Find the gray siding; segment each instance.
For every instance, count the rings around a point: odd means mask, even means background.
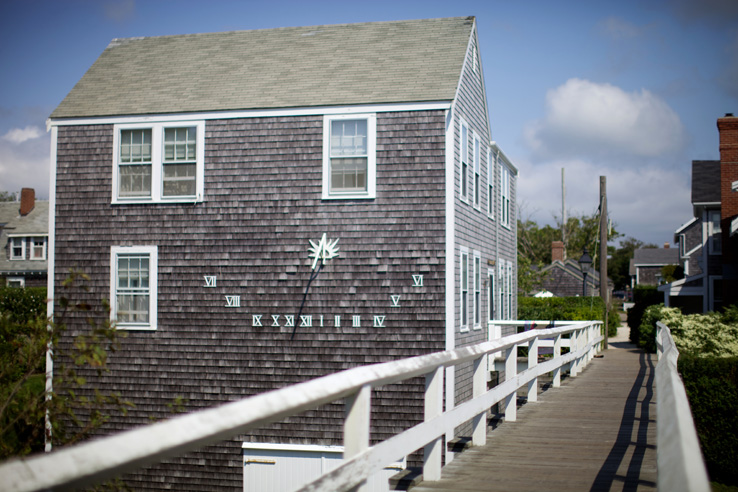
[[[60,285],[71,267],[88,273],[90,293],[79,292],[74,295],[93,304],[109,296],[110,246],[153,245],[158,246],[158,331],[128,333],[121,349],[111,357],[111,372],[100,377],[89,374],[91,384],[116,391],[136,405],[126,417],[114,416],[105,429],[106,433],[167,417],[173,398],[184,397],[186,410],[195,410],[360,365],[442,350],[445,342],[444,272],[445,268],[444,203],[445,120],[443,111],[377,114],[377,198],[369,201],[321,201],[322,117],[288,117],[207,121],[205,140],[205,201],[193,204],[111,205],[113,126],[59,127],[57,157],[56,286]],[[168,462],[127,479],[134,489],[175,487],[179,490],[208,490],[241,487],[240,441],[338,443],[341,436],[343,405],[333,405],[310,414],[310,423],[302,416]],[[372,439],[383,439],[417,423],[422,415],[422,380],[375,391],[373,403]],[[313,327],[299,327],[291,342],[292,327],[284,327],[284,315],[297,315],[310,271],[309,240],[318,240],[322,234],[339,239],[340,256],[330,261],[313,283],[302,314],[313,316]],[[86,328],[82,315],[68,318],[70,338]],[[224,295],[241,295],[241,308],[226,308]],[[217,288],[205,288],[203,275],[216,275]],[[383,329],[372,327],[374,315],[386,316]],[[423,287],[414,287],[412,276],[424,274]],[[280,315],[282,327],[271,327],[271,315]],[[253,326],[252,315],[262,315],[263,327]],[[361,315],[361,327],[350,326],[353,315]],[[392,307],[390,295],[400,295],[400,307]],[[341,315],[342,327],[333,326],[333,316]]]

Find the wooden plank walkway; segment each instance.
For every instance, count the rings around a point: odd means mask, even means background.
[[[656,490],[656,403],[654,388],[655,355],[646,354],[619,338],[612,342],[609,350],[602,352],[603,358],[594,359],[578,377],[562,380],[562,386],[540,393],[538,402],[528,403],[519,408],[517,422],[507,422],[488,432],[487,446],[471,448],[457,456],[455,460],[444,468],[441,482],[423,482],[412,488],[412,492],[515,491],[639,491]]]

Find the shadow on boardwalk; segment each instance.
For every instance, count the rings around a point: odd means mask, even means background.
[[[519,409],[517,422],[507,422],[489,431],[487,446],[469,449],[444,468],[442,481],[433,483],[423,482],[412,492],[449,491],[634,491],[656,490],[656,420],[654,385],[655,356],[647,354],[621,339],[615,338],[602,358],[593,360],[578,377],[564,380],[561,387],[542,392],[537,403],[526,403]]]

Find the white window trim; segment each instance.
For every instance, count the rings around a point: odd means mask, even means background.
[[[473,330],[481,330],[482,310],[482,301],[481,262],[481,253],[478,251],[473,251],[473,276],[472,280],[473,288],[472,310],[473,326]]]
[[[461,332],[469,332],[469,260],[469,250],[465,247],[460,247],[460,261],[459,265],[460,283],[459,297],[460,307],[459,313],[460,329]],[[465,262],[466,264],[467,277],[465,286],[463,271]],[[466,312],[466,324],[464,322],[464,312]],[[466,293],[466,301],[464,298],[464,293]],[[466,306],[466,311],[464,309]]]
[[[720,221],[721,213],[719,210],[709,210],[707,213],[707,225],[708,229],[707,232],[708,236],[707,239],[709,248],[708,251],[710,255],[722,255],[722,234]],[[718,218],[718,229],[714,228],[713,218],[716,214]],[[714,237],[717,233],[721,234],[719,239]]]
[[[47,260],[47,249],[48,241],[45,236],[30,237],[30,249],[29,260],[34,261],[43,261]],[[42,244],[42,257],[35,257],[33,256],[35,245],[33,241],[37,239],[42,239],[43,243]]]
[[[111,246],[110,261],[110,289],[111,321],[116,323],[117,317],[117,261],[118,255],[125,254],[149,254],[149,322],[145,324],[124,324],[120,325],[116,324],[116,328],[122,330],[149,331],[153,331],[157,329],[157,324],[158,268],[158,250],[157,246]]]
[[[494,156],[494,164],[496,164],[497,158],[496,153],[493,153],[489,147],[487,151],[488,191],[487,204],[487,209],[488,217],[494,221],[495,219],[494,206],[495,202],[494,197],[494,182],[496,165],[493,165],[493,154]]]
[[[501,225],[509,229],[511,226],[511,207],[509,193],[510,195],[510,171],[504,163],[500,163],[500,174],[501,178],[500,183],[500,203],[501,207],[500,214],[500,221]]]
[[[25,278],[23,277],[7,277],[6,280],[6,285],[7,287],[16,288],[24,288],[25,286]],[[18,283],[18,285],[16,286],[10,285],[13,283]]]
[[[112,193],[112,204],[120,204],[175,203],[185,203],[202,202],[204,195],[204,172],[205,122],[201,120],[195,121],[183,121],[157,122],[143,121],[139,123],[127,123],[114,125],[113,145]],[[183,127],[196,127],[196,185],[195,196],[179,196],[167,197],[163,196],[163,167],[164,139],[163,134],[165,128],[181,128]],[[119,197],[119,183],[120,135],[122,130],[133,130],[136,129],[151,129],[152,137],[152,158],[151,197]]]
[[[473,178],[472,183],[472,199],[474,208],[480,211],[481,203],[482,187],[481,178],[481,141],[476,133],[477,132],[472,132],[473,137],[472,140],[472,165],[473,169],[472,174]]]
[[[492,321],[496,319],[495,314],[495,305],[496,291],[495,270],[492,268],[488,268],[487,272],[489,285],[487,287],[488,321]]]
[[[459,135],[460,143],[459,151],[460,189],[460,198],[464,203],[468,203],[468,199],[470,186],[469,179],[469,138],[469,125],[460,117]],[[466,129],[466,139],[464,139],[464,129]],[[465,147],[464,142],[466,140],[466,152],[464,152]]]
[[[376,113],[352,113],[350,114],[336,114],[324,115],[323,140],[323,161],[322,184],[322,199],[327,200],[368,199],[376,199]],[[352,120],[361,119],[367,119],[367,192],[330,192],[331,163],[330,158],[330,130],[332,121],[346,119]]]
[[[506,280],[507,284],[507,294],[508,298],[507,307],[507,319],[513,319],[513,311],[512,307],[514,299],[513,287],[515,284],[513,281],[513,271],[512,262],[508,260],[507,265],[507,276]]]
[[[9,256],[10,260],[16,261],[21,260],[25,260],[27,251],[26,250],[26,237],[10,237],[10,249]],[[14,252],[15,247],[14,243],[17,239],[21,241],[21,247],[22,251],[20,256],[15,255]]]

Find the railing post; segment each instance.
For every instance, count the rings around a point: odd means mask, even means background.
[[[578,341],[577,330],[570,332],[570,353],[576,352],[578,348]],[[570,368],[570,375],[572,378],[577,376],[579,369],[579,358],[575,358],[571,361]]]
[[[443,406],[443,376],[444,368],[441,366],[426,375],[425,386],[425,422],[442,414]],[[442,456],[442,450],[443,438],[439,437],[424,446],[424,456],[423,479],[427,481],[437,481],[441,479]]]
[[[529,340],[528,349],[528,368],[531,369],[535,367],[538,363],[538,354],[539,338],[537,337],[530,341]],[[528,384],[527,402],[537,402],[538,386],[538,378],[534,377]]]
[[[474,360],[473,373],[473,399],[482,396],[486,391],[486,386],[487,380],[486,378],[487,364],[486,365],[487,355]],[[472,444],[475,446],[482,446],[486,444],[487,420],[487,414],[486,410],[482,413],[474,417],[472,423],[473,427],[472,436]]]
[[[363,452],[369,448],[369,443],[371,396],[371,386],[365,384],[357,393],[345,398],[346,410],[346,417],[344,423],[344,460],[349,459]],[[353,492],[363,492],[367,490],[365,480],[358,485],[350,490]]]
[[[506,350],[505,371],[505,382],[513,379],[517,379],[517,345],[516,345]],[[517,399],[517,391],[513,391],[511,394],[505,397],[505,422],[511,422],[516,421]]]
[[[554,339],[553,355],[553,359],[555,360],[561,357],[561,344],[562,336],[561,334],[557,334]],[[561,379],[561,366],[555,368],[553,374],[553,381],[552,383],[553,387],[560,387]]]

